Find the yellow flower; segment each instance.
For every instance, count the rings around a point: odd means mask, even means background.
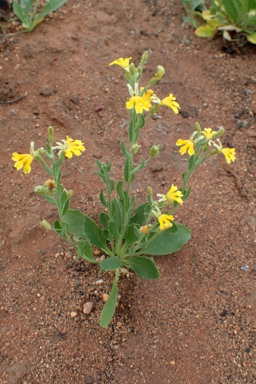
[[[126,70],[129,66],[129,62],[132,57],[128,58],[120,58],[116,60],[109,64],[110,66],[115,65],[117,65],[121,67]]]
[[[210,140],[216,132],[217,131],[212,131],[212,129],[210,128],[205,128],[204,131],[200,132],[205,136],[205,139]]]
[[[12,154],[12,160],[15,161],[14,167],[18,170],[17,171],[21,170],[23,167],[23,171],[26,175],[27,174],[31,172],[31,165],[33,161],[35,156],[31,154],[20,154],[16,152],[15,152],[13,153]]]
[[[68,136],[67,135],[66,140],[62,140],[63,142],[64,143],[57,142],[58,146],[53,149],[58,149],[62,150],[65,154],[66,157],[71,158],[72,158],[73,154],[77,156],[80,156],[85,150],[84,144],[79,140],[74,140]]]
[[[190,156],[191,156],[195,153],[194,149],[194,145],[193,141],[189,140],[185,140],[179,139],[176,143],[177,146],[181,146],[180,151],[179,151],[182,155],[186,153],[187,150]]]
[[[170,189],[165,196],[166,200],[172,200],[178,202],[180,204],[184,203],[183,202],[182,198],[183,196],[182,192],[178,190],[178,188],[176,186],[172,185]]]
[[[144,109],[145,110],[147,111],[151,108],[151,104],[149,100],[147,99],[148,95],[146,95],[146,97],[134,95],[134,96],[131,97],[129,101],[126,102],[126,107],[127,109],[131,109],[135,108],[137,114],[142,113]]]
[[[234,162],[236,159],[236,157],[235,148],[221,148],[220,151],[221,152],[223,153],[225,157],[228,164],[232,161]]]
[[[172,225],[171,221],[175,220],[173,219],[175,218],[171,215],[166,214],[162,214],[158,216],[158,220],[160,225],[160,229],[161,231],[166,229],[172,227]]]
[[[170,95],[162,100],[160,104],[164,106],[167,106],[172,109],[175,114],[178,114],[179,112],[180,105],[176,102],[176,97],[173,96],[173,94],[170,94]]]

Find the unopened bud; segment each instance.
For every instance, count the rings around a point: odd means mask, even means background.
[[[148,234],[151,226],[150,224],[145,226],[140,227],[140,232],[144,235]]]
[[[73,190],[67,190],[66,193],[68,198],[70,199],[73,195]]]
[[[147,62],[148,58],[148,51],[145,51],[142,56],[140,63],[141,67],[142,66]]]
[[[219,130],[215,132],[214,133],[212,137],[214,139],[218,137],[223,135],[225,131],[225,130],[222,126],[218,128],[220,129]]]
[[[157,67],[157,71],[155,75],[155,79],[158,81],[161,80],[165,73],[165,70],[163,66],[159,65]]]
[[[199,133],[201,133],[201,128],[199,123],[197,121],[195,124],[195,130]]]
[[[136,154],[141,146],[138,144],[136,143],[131,147],[130,152],[133,156],[134,155]]]
[[[51,126],[49,126],[48,129],[48,141],[52,144],[54,140],[54,128]]]
[[[152,189],[149,185],[147,188],[147,193],[149,197],[152,197],[153,193]]]
[[[48,221],[44,220],[41,222],[41,225],[47,230],[51,230],[52,229],[51,225]]]
[[[150,157],[151,159],[159,154],[159,145],[155,145],[151,147],[150,150]]]
[[[133,76],[135,73],[135,68],[134,63],[131,63],[129,66],[129,73]]]
[[[35,187],[34,190],[35,193],[43,195],[47,194],[49,190],[48,189],[46,186],[42,185],[39,185]]]

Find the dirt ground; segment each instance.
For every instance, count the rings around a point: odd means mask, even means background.
[[[198,39],[191,28],[182,24],[181,15],[184,11],[179,0],[95,0],[69,0],[67,4],[37,27],[33,33],[6,38],[2,35],[0,43],[1,189],[0,268],[0,384],[67,384],[72,383],[159,384],[252,384],[256,382],[255,346],[256,290],[255,230],[256,224],[255,192],[256,150],[256,103],[255,46],[226,46],[220,37],[210,40]],[[149,80],[159,63],[165,67],[166,77],[154,88],[161,99],[172,92],[181,106],[181,112],[175,116],[170,109],[161,109],[161,119],[150,119],[141,140],[143,154],[154,144],[160,144],[161,153],[138,178],[135,186],[139,200],[145,199],[147,185],[151,186],[155,193],[166,193],[172,183],[180,185],[182,172],[186,167],[186,160],[179,155],[175,140],[189,137],[197,120],[202,127],[225,128],[224,145],[236,148],[237,162],[227,166],[222,155],[211,159],[197,171],[192,181],[192,195],[179,212],[177,220],[192,229],[192,239],[176,254],[155,259],[161,273],[157,281],[142,280],[131,274],[122,277],[119,305],[111,325],[106,330],[99,327],[99,314],[103,305],[101,295],[110,291],[112,277],[107,274],[99,276],[96,268],[83,262],[75,262],[73,252],[65,242],[41,227],[40,220],[53,221],[57,214],[49,205],[33,192],[34,186],[44,182],[46,176],[37,163],[29,176],[15,170],[11,158],[12,151],[27,153],[30,141],[35,141],[37,148],[44,145],[48,126],[54,125],[57,141],[69,136],[85,143],[86,153],[65,163],[64,183],[75,192],[71,205],[96,218],[101,209],[98,199],[101,182],[95,173],[95,159],[106,161],[113,160],[113,175],[117,178],[122,174],[120,142],[126,138],[127,116],[125,105],[128,95],[121,67],[109,67],[109,63],[120,57],[131,57],[136,64],[145,50],[150,53],[144,76]],[[89,315],[83,314],[83,305],[89,301],[93,302],[93,310]]]

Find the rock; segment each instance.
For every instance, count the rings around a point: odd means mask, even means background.
[[[77,312],[73,311],[70,313],[71,318],[72,317],[73,318],[77,316]]]
[[[104,303],[107,302],[107,301],[109,297],[109,295],[105,293],[103,293],[102,296],[102,300]]]
[[[6,371],[8,379],[8,383],[11,384],[16,384],[20,383],[20,380],[29,372],[30,368],[30,363],[28,359],[24,359],[24,360],[19,361],[14,364],[6,369]]]
[[[94,381],[90,376],[86,375],[85,382],[87,384],[93,384],[94,382]]]
[[[88,315],[88,313],[89,315],[93,307],[93,302],[86,302],[83,307],[83,313]]]

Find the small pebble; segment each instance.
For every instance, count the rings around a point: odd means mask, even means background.
[[[105,293],[103,293],[102,296],[102,300],[104,303],[107,302],[107,301],[109,297],[109,295]]]
[[[74,312],[74,311],[70,313],[71,317],[73,318],[77,316],[77,312]]]
[[[90,314],[91,311],[93,307],[93,302],[86,302],[83,307],[83,313],[86,314]]]
[[[95,284],[99,285],[103,283],[104,281],[101,279],[95,282],[97,283]]]

